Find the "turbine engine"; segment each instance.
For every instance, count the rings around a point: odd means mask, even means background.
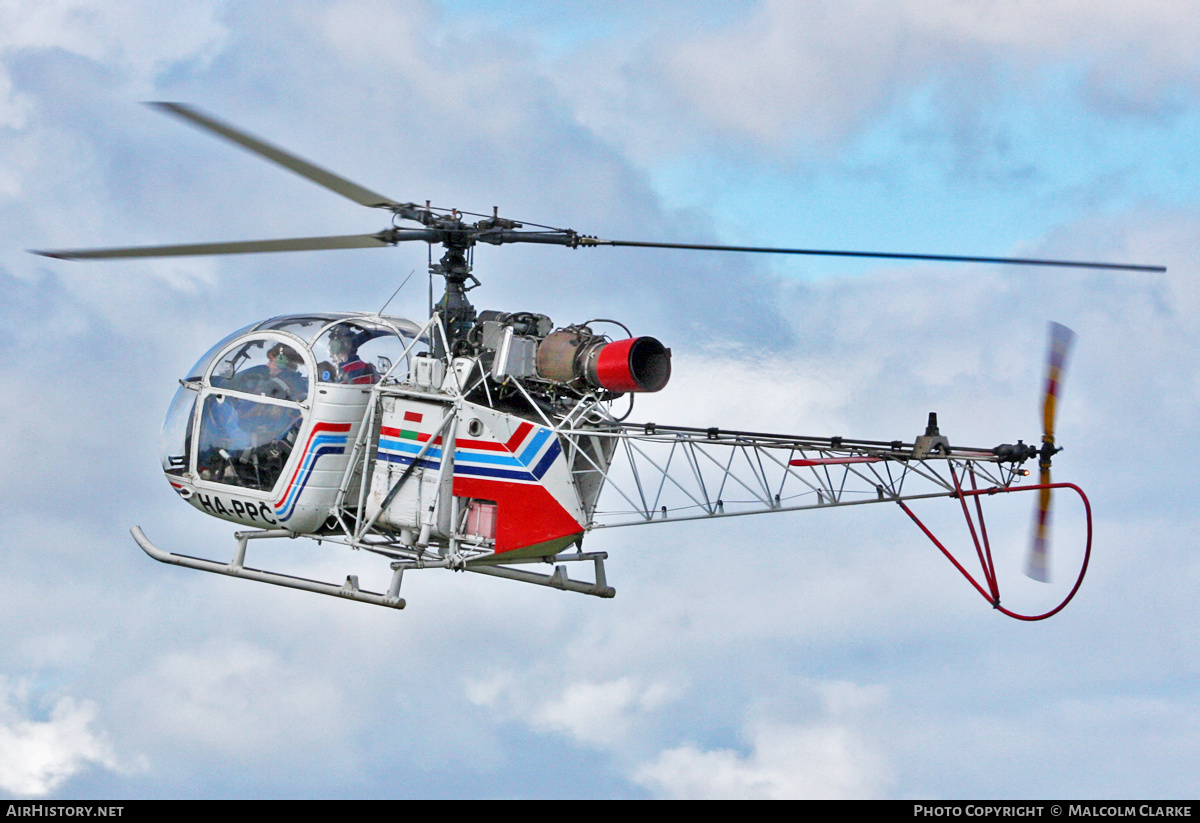
[[[481,349],[492,354],[492,376],[499,381],[505,377],[532,378],[552,384],[602,390],[616,394],[659,391],[666,386],[671,374],[670,350],[652,336],[630,337],[615,341],[594,331],[589,324],[604,322],[624,326],[614,321],[595,320],[554,330],[549,317],[530,313],[509,314],[491,311],[480,312],[476,327]]]

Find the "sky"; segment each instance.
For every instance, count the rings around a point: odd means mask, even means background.
[[[147,0],[2,0],[0,19],[0,410],[6,458],[0,465],[0,797],[497,797],[1174,798],[1200,794],[1200,671],[1194,432],[1198,422],[1200,22],[1191,3],[971,1],[515,3],[462,0],[154,3]],[[885,506],[596,532],[585,545],[607,553],[613,601],[437,570],[406,575],[401,612],[155,564],[129,538],[135,524],[168,551],[227,560],[234,529],[181,503],[159,473],[157,434],[179,377],[218,338],[253,321],[290,312],[374,310],[414,271],[388,311],[423,317],[425,247],[87,264],[46,259],[25,250],[378,232],[387,220],[139,103],[152,100],[188,102],[387,196],[547,224],[616,239],[1094,260],[1168,266],[1166,275],[631,250],[492,247],[476,252],[477,307],[546,313],[560,325],[611,316],[673,348],[675,374],[664,392],[637,400],[635,420],[908,441],[935,410],[952,444],[1036,441],[1047,320],[1063,322],[1079,334],[1060,403],[1055,479],[1082,485],[1094,509],[1093,562],[1076,600],[1050,620],[1026,625],[994,612],[899,511]],[[1060,497],[1054,584],[1032,584],[1018,574],[1029,533],[1029,501],[997,506],[993,530],[1006,606],[1034,611],[1060,600],[1080,561],[1080,516]],[[250,563],[328,581],[359,573],[365,589],[386,586],[387,568],[357,554],[300,540],[251,550]],[[959,550],[970,551],[949,500],[923,508]]]

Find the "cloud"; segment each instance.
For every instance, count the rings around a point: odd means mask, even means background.
[[[664,750],[655,759],[636,768],[632,779],[663,797],[678,799],[857,799],[883,797],[891,782],[891,767],[884,751],[855,728],[858,717],[886,699],[883,689],[859,687],[849,683],[818,684],[818,691],[824,694],[827,718],[812,725],[763,721],[756,722],[749,731],[750,752],[746,755],[731,749],[704,749],[690,744]]]
[[[13,88],[8,65],[24,56],[51,48],[112,69],[119,67],[133,93],[144,93],[152,87],[157,74],[182,61],[209,62],[219,51],[227,31],[217,18],[221,3],[192,2],[167,6],[143,0],[123,0],[119,2],[98,2],[94,0],[52,0],[42,3],[21,2],[5,3],[0,9],[0,109],[0,126],[23,128],[36,99]]]
[[[654,38],[578,54],[560,77],[581,119],[606,133],[639,157],[660,159],[676,153],[680,144],[722,153],[740,146],[786,160],[805,150],[835,151],[921,89],[930,90],[945,119],[964,127],[967,113],[985,108],[1019,85],[1038,96],[1045,81],[1057,74],[1073,79],[1073,97],[1098,112],[1118,118],[1168,114],[1200,92],[1200,24],[1186,3],[1163,3],[1149,7],[1131,0],[1081,4],[1072,0],[1003,3],[926,0],[793,3],[786,0],[763,0],[741,15],[725,15],[712,25],[679,25],[654,32]]]
[[[247,642],[211,641],[194,648],[164,653],[128,686],[149,709],[147,719],[161,735],[187,745],[238,757],[248,757],[305,741],[309,744],[338,737],[342,703],[338,690],[318,673],[308,673],[280,658],[277,653]],[[302,728],[294,726],[296,718],[307,718]]]
[[[798,133],[819,143],[841,138],[890,99],[897,82],[897,74],[907,63],[903,10],[890,4],[867,7],[860,3],[833,3],[806,5],[784,2],[765,2],[752,15],[721,30],[669,43],[660,56],[670,88],[685,106],[694,110],[719,132],[735,134],[766,145],[790,144]]]
[[[656,760],[639,768],[632,779],[663,797],[678,799],[861,799],[883,796],[886,761],[849,729],[837,726],[812,727],[783,726],[758,730],[751,738],[752,752],[746,757],[733,750],[702,750],[690,745],[663,751]]]
[[[67,696],[59,697],[44,720],[32,719],[28,687],[22,683],[13,683],[0,674],[0,790],[19,796],[43,796],[57,791],[75,775],[95,765],[114,771],[120,768],[105,735],[92,729],[98,710],[92,701],[79,701]]]
[[[652,712],[675,697],[676,690],[662,682],[641,687],[633,678],[624,677],[607,683],[574,683],[569,685],[558,698],[543,704],[534,710],[531,719],[535,728],[566,732],[578,741],[588,744],[611,745],[618,743],[632,731],[639,715]]]
[[[653,713],[679,697],[680,689],[666,682],[643,683],[638,677],[626,676],[607,681],[574,681],[558,687],[550,697],[532,696],[546,690],[544,683],[538,684],[535,677],[519,678],[507,673],[469,682],[466,687],[467,698],[476,705],[498,708],[521,718],[537,731],[562,734],[575,741],[586,745],[609,749],[619,746]]]

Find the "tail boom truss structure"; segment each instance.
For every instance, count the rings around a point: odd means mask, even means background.
[[[1009,488],[1023,473],[1014,463],[1003,463],[991,449],[952,449],[946,444],[908,443],[797,436],[646,424],[623,424],[611,431],[569,430],[562,432],[594,471],[601,470],[595,461],[585,460],[588,450],[579,446],[579,438],[609,437],[615,441],[614,458],[604,475],[608,502],[618,498],[625,506],[612,510],[596,509],[591,529],[746,515],[955,496],[955,472],[972,471],[996,488]]]

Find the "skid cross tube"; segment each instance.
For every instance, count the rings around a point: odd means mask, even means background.
[[[1090,503],[1082,488],[1070,483],[1055,483],[1008,487],[1004,488],[995,487],[965,490],[958,488],[957,493],[963,503],[963,510],[991,593],[985,590],[975,579],[932,533],[901,499],[894,500],[922,531],[984,598],[990,602],[995,609],[1012,618],[1025,621],[1039,621],[1052,616],[1062,610],[1073,598],[1081,586],[1089,564],[1093,533]],[[999,587],[995,575],[994,565],[983,522],[982,509],[978,498],[983,495],[1028,491],[1052,490],[1061,488],[1070,489],[1078,494],[1084,506],[1086,522],[1086,539],[1084,556],[1078,576],[1069,593],[1055,608],[1041,614],[1027,615],[1009,610],[1000,604]],[[982,540],[976,534],[972,519],[966,506],[966,497],[975,497]]]

